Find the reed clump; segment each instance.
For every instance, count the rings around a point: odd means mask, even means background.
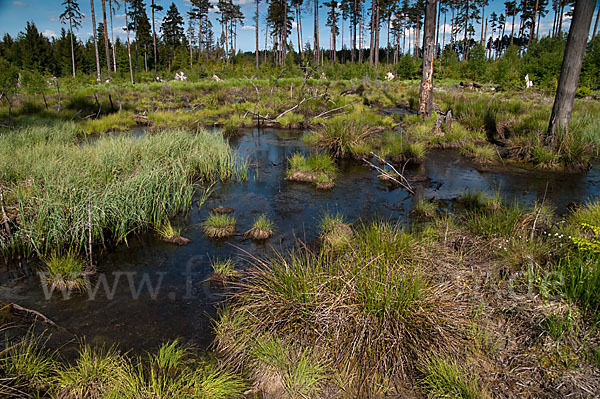
[[[77,253],[87,247],[90,237],[94,244],[124,243],[131,234],[162,226],[168,218],[189,208],[193,195],[201,184],[209,184],[218,179],[230,179],[244,176],[245,168],[222,136],[204,131],[193,132],[184,130],[161,131],[135,140],[124,136],[102,137],[91,143],[81,143],[77,126],[72,123],[58,123],[45,126],[25,127],[3,132],[0,136],[0,158],[14,160],[0,164],[0,180],[3,186],[5,205],[13,217],[11,221],[14,226],[11,240],[0,240],[0,246],[4,257],[25,253],[49,254],[52,250],[64,248]]]

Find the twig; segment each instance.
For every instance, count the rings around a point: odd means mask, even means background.
[[[92,247],[92,230],[91,209],[91,199],[88,199],[88,234],[89,256],[89,266],[90,268],[94,268],[93,264]]]
[[[306,68],[305,78],[301,87],[300,94],[301,95],[303,95],[304,88],[307,81],[310,75],[310,74],[313,70],[312,68],[306,67],[305,70]]]
[[[254,109],[254,113],[256,114],[257,108],[260,102],[260,93],[258,88],[254,83],[253,81],[248,78],[249,77],[244,76],[244,78],[250,82],[253,86],[254,87],[257,94],[257,98]],[[260,128],[260,119],[261,118],[257,117],[257,122]],[[244,117],[245,118],[246,114]]]
[[[364,159],[364,162],[381,173],[382,175],[398,184],[414,195],[415,193],[413,189],[407,179],[392,165],[376,154],[372,152],[370,153],[377,158],[381,162],[382,162],[389,167],[396,173],[393,175],[379,166],[375,165],[366,159]]]
[[[324,116],[328,114],[345,108],[360,102],[360,100],[357,100],[353,102],[346,105],[329,110],[322,113],[314,117],[310,120],[311,122],[314,120]]]
[[[287,69],[287,67],[284,67],[280,72],[275,81],[270,91],[271,96],[272,95],[275,87],[279,79],[282,75]]]

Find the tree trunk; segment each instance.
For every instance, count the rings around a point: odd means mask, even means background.
[[[316,66],[319,66],[320,60],[320,55],[319,34],[319,14],[318,12],[319,8],[319,4],[318,0],[314,0],[314,54],[315,62]]]
[[[375,67],[377,70],[379,63],[379,59],[380,37],[380,24],[381,20],[380,15],[380,2],[381,1],[377,0],[376,16],[375,25],[375,31],[376,35],[375,38],[374,61]]]
[[[559,13],[559,21],[557,31],[557,35],[562,35],[562,26],[564,10],[564,2],[561,1],[561,3]]]
[[[511,46],[514,42],[514,25],[515,23],[516,9],[514,6],[512,9],[512,17],[511,36]],[[516,1],[512,4],[515,4],[516,5]]]
[[[445,47],[445,39],[446,29],[446,25],[447,9],[445,9],[444,16],[443,34],[442,37],[442,45],[441,50],[443,51]]]
[[[255,58],[255,66],[257,70],[259,67],[259,0],[256,0],[255,4],[256,6],[255,16],[256,20],[255,25],[255,53],[256,51]]]
[[[555,5],[554,14],[553,24],[552,31],[552,37],[555,37],[556,33],[556,27],[558,19],[558,12],[559,6],[558,1],[560,0],[553,0]]]
[[[110,53],[110,46],[108,36],[108,27],[106,13],[106,8],[105,6],[106,0],[101,0],[102,6],[103,21],[104,27],[104,34],[105,48],[107,67],[108,72],[111,72]]]
[[[72,18],[69,18],[69,22],[70,42],[71,49],[72,65],[72,74],[74,78],[76,75],[75,59],[74,50],[73,36],[72,27]]]
[[[451,27],[451,33],[450,44],[453,49],[454,41],[454,28],[455,14],[454,1],[452,1],[451,10],[452,15],[451,16],[451,24],[450,29]]]
[[[94,4],[93,0],[90,0],[91,8],[92,19],[93,29],[94,44],[95,50],[96,65],[97,75],[97,81],[98,81],[102,80],[101,79],[99,56],[97,38],[96,22],[95,15]]]
[[[480,43],[483,47],[484,35],[484,20],[486,24],[486,31],[487,29],[487,20],[485,20],[485,0],[484,0],[482,4],[482,16],[481,37]],[[487,31],[485,34],[487,35]]]
[[[113,15],[112,0],[109,0],[109,10],[110,16],[111,36],[112,46],[113,66],[113,71],[115,72],[117,71],[116,58],[116,53],[114,37],[113,24]]]
[[[132,61],[130,45],[130,41],[128,25],[127,3],[127,0],[123,0],[124,5],[125,17],[127,29],[126,28],[127,41],[127,45],[128,55],[129,65],[130,77],[132,85],[134,84]]]
[[[353,64],[356,60],[357,40],[357,1],[359,0],[354,0],[353,5],[353,10],[351,19],[352,19],[352,39],[351,52],[351,60]]]
[[[375,27],[376,5],[376,1],[378,0],[372,0],[371,14],[370,29],[370,42],[369,65],[373,67],[374,61],[374,57],[375,35]]]
[[[332,39],[333,57],[332,57],[334,65],[337,61],[337,56],[336,51],[337,53],[336,44],[336,40],[335,27],[337,23],[338,22],[334,19],[332,26]]]
[[[600,17],[600,7],[596,15],[596,18],[593,32],[592,39],[594,39],[596,35],[597,30]]]
[[[594,10],[596,2],[588,0],[577,0],[567,40],[559,81],[546,138],[546,143],[550,145],[555,145],[557,134],[562,131],[567,132],[568,130],[584,54]]]
[[[303,53],[302,44],[300,33],[300,12],[299,7],[300,6],[296,5],[296,22],[298,45],[298,50],[299,54],[303,57]]]
[[[533,36],[534,38],[534,33],[536,25],[537,12],[538,10],[539,4],[539,0],[536,0],[535,5],[534,12],[532,18],[532,25],[530,31],[530,35],[527,48],[529,49],[530,46],[532,42]]]
[[[391,12],[388,17],[387,26],[387,37],[386,56],[386,63],[389,64],[389,60],[390,44],[390,34],[391,16]]]
[[[422,79],[419,98],[419,108],[418,112],[421,117],[428,117],[431,115],[432,106],[433,76],[433,69],[435,50],[435,44],[434,40],[435,36],[436,20],[437,0],[428,0],[426,4],[424,33],[423,38],[423,68]]]
[[[156,82],[157,78],[157,63],[158,59],[157,54],[156,37],[155,24],[155,13],[154,0],[152,0],[152,20],[153,40],[154,64],[154,79]]]

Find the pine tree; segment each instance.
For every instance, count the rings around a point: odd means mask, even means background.
[[[62,4],[65,8],[64,12],[59,17],[61,22],[65,24],[68,20],[69,28],[70,44],[71,50],[72,70],[72,74],[74,78],[76,75],[75,55],[74,46],[73,29],[78,29],[81,25],[82,15],[80,11],[79,6],[76,0],[64,0]]]
[[[158,11],[162,11],[164,8],[156,3],[159,0],[151,0],[152,20],[152,37],[154,53],[154,57],[153,61],[154,67],[154,80],[158,80],[157,67],[158,63],[157,42],[156,38],[155,19],[155,13]]]
[[[171,60],[168,62],[171,64],[177,48],[180,47],[184,38],[184,29],[183,27],[184,23],[183,19],[176,6],[175,3],[171,3],[171,4],[164,18],[163,17],[161,28],[162,38],[165,45],[171,49]]]
[[[127,29],[135,32],[135,42],[136,50],[135,48],[136,72],[139,68],[138,58],[140,45],[143,48],[145,69],[147,72],[147,51],[148,47],[152,41],[150,22],[146,13],[145,4],[142,0],[131,0],[131,10],[128,17],[132,19]]]
[[[337,62],[336,47],[336,38],[339,33],[339,28],[338,24],[339,18],[338,4],[337,0],[331,0],[322,4],[328,8],[327,19],[326,25],[331,28],[332,42],[332,60],[334,63]]]

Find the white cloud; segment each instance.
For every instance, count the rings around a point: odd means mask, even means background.
[[[21,7],[28,7],[28,3],[21,1],[13,1],[10,3],[14,6]]]
[[[234,0],[234,4],[240,5],[251,4],[251,3],[255,3],[255,0]]]
[[[55,32],[52,30],[46,29],[43,33],[42,31],[42,35],[49,38],[51,37],[54,38],[57,36]]]
[[[243,30],[248,30],[255,31],[255,26],[250,25],[246,25],[241,28]]]

